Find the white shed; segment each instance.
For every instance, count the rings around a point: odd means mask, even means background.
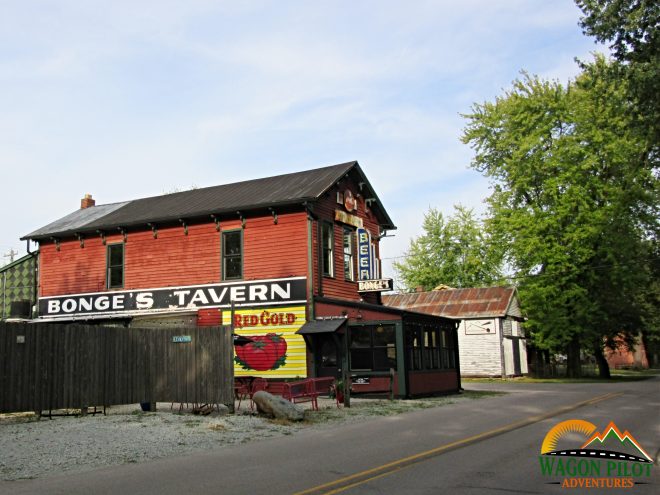
[[[458,331],[461,376],[518,376],[528,373],[526,349],[524,331],[521,324],[524,320],[521,310],[516,289],[512,287],[498,287],[454,289],[442,287],[438,290],[383,296],[383,303],[398,308],[461,320]]]

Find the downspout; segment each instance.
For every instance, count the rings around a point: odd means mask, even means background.
[[[38,315],[38,310],[35,312],[34,308],[38,303],[38,282],[39,264],[39,260],[38,251],[33,254],[30,250],[30,240],[28,239],[26,240],[27,246],[27,253],[34,258],[33,281],[33,303],[30,312],[32,318],[36,318]]]
[[[313,230],[314,220],[309,205],[305,203],[304,205],[307,213],[307,248],[308,264],[307,268],[308,272],[307,285],[307,291],[308,321],[312,321],[315,319],[314,296],[313,248]]]
[[[5,317],[5,305],[6,285],[6,271],[3,272],[2,294],[2,312],[0,312],[0,320],[4,319]]]

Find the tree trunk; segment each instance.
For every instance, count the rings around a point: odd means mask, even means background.
[[[652,344],[649,340],[645,331],[641,331],[641,339],[647,359],[648,364],[649,368],[656,368],[658,364],[657,345]]]
[[[610,379],[611,377],[609,365],[603,354],[603,347],[595,343],[593,352],[598,366],[599,372],[599,377],[603,379]]]
[[[568,345],[566,349],[567,355],[567,378],[580,378],[582,375],[581,363],[580,354],[580,343],[578,337],[574,336],[571,341]]]

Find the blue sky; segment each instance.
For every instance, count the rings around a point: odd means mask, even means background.
[[[137,0],[0,1],[0,152],[2,227],[0,231],[0,256],[13,248],[23,254],[27,246],[18,238],[79,208],[80,197],[89,192],[102,204],[197,187],[202,187],[358,160],[399,230],[381,243],[384,259],[403,255],[411,238],[420,234],[423,214],[432,206],[450,215],[456,202],[484,211],[483,199],[489,194],[487,181],[469,167],[472,151],[459,140],[466,121],[459,115],[470,111],[471,104],[495,99],[524,71],[565,82],[579,72],[574,57],[586,59],[598,48],[578,27],[580,12],[572,0],[358,1],[314,2],[303,1]],[[385,275],[394,276],[386,259]]]

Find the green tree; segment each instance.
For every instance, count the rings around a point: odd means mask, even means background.
[[[520,284],[519,290],[529,318],[527,327],[539,349],[564,349],[568,355],[569,375],[580,376],[580,350],[594,352],[602,376],[610,376],[602,352],[604,342],[613,345],[615,336],[621,332],[631,333],[641,324],[640,291],[648,279],[646,250],[642,247],[651,232],[657,232],[657,176],[645,155],[651,151],[648,141],[631,127],[631,104],[625,83],[619,80],[611,64],[599,56],[593,63],[584,65],[583,73],[567,86],[526,75],[514,82],[512,89],[494,102],[474,105],[462,139],[475,149],[472,167],[491,178],[495,189],[489,199],[490,215],[488,226],[494,241],[507,247],[507,260]]]
[[[394,262],[394,267],[408,289],[422,288],[429,290],[441,284],[459,288],[490,285],[502,279],[502,255],[489,240],[481,222],[475,216],[473,210],[457,204],[454,208],[454,215],[446,218],[438,210],[431,208],[424,218],[423,226],[424,234],[410,242],[410,247],[403,262]]]
[[[608,43],[616,63],[611,66],[616,78],[625,82],[631,104],[629,110],[632,117],[630,123],[640,134],[644,135],[649,149],[640,155],[641,167],[653,167],[657,176],[660,154],[660,38],[658,31],[660,20],[660,3],[650,0],[575,0],[583,13],[580,24],[586,34],[595,37],[599,42]],[[647,277],[650,281],[637,301],[642,310],[642,336],[649,360],[655,363],[660,345],[660,286],[658,280],[658,241],[656,232],[649,232],[647,246],[642,251],[647,252]]]
[[[579,22],[585,34],[595,37],[599,42],[608,43],[614,58],[620,63],[616,66],[620,71],[622,77],[626,79],[634,105],[631,109],[637,118],[636,124],[644,128],[649,132],[655,147],[660,139],[660,37],[658,31],[660,20],[660,4],[655,0],[575,0],[584,15]]]

